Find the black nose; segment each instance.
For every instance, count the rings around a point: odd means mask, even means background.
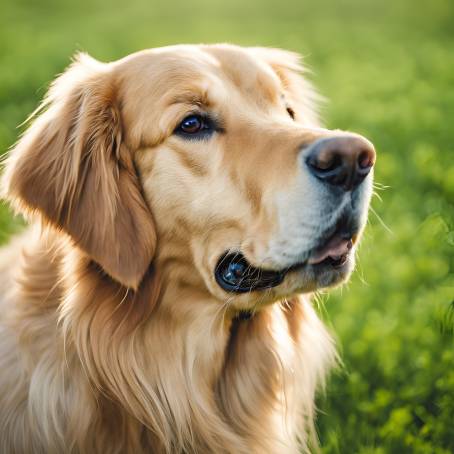
[[[361,136],[351,135],[345,135],[320,139],[310,146],[309,153],[306,159],[306,163],[311,173],[322,181],[334,186],[340,187],[346,191],[349,191],[357,187],[369,173],[375,162],[376,155],[373,145]]]

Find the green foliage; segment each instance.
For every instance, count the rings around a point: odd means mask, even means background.
[[[182,42],[208,42],[229,41],[247,45],[267,45],[293,49],[305,55],[319,89],[329,100],[322,112],[328,126],[362,132],[374,142],[378,151],[376,174],[377,188],[369,225],[361,247],[357,272],[349,285],[325,298],[330,326],[337,334],[344,364],[331,378],[326,396],[320,398],[319,430],[323,453],[375,454],[396,453],[446,454],[454,451],[454,147],[452,123],[454,116],[454,3],[450,0],[381,0],[285,0],[216,1],[203,0],[162,2],[142,0],[80,0],[76,2],[49,0],[3,0],[0,21],[0,150],[6,150],[18,137],[17,127],[36,106],[51,78],[65,67],[75,50],[84,50],[105,62],[142,48]],[[18,225],[0,205],[0,242],[5,241]]]

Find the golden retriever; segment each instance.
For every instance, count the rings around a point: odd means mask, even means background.
[[[141,51],[109,64],[79,54],[71,66],[54,81],[34,121],[7,157],[3,178],[4,196],[33,223],[0,252],[0,453],[294,453],[311,448],[314,437],[314,395],[335,357],[333,342],[310,304],[310,293],[343,282],[352,271],[357,242],[365,223],[372,188],[373,146],[360,135],[320,128],[316,111],[317,95],[303,76],[297,55],[282,50],[221,45],[184,45]]]

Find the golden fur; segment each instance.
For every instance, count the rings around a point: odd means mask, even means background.
[[[263,253],[278,229],[279,215],[274,203],[276,191],[286,190],[296,178],[295,159],[298,148],[332,132],[319,128],[314,106],[317,96],[302,76],[296,55],[278,50],[215,46],[179,46],[140,52],[106,65],[83,54],[54,82],[34,122],[7,157],[3,181],[5,197],[31,220],[32,226],[0,252],[0,453],[296,453],[313,443],[314,396],[335,356],[332,340],[314,312],[307,295],[321,286],[313,279],[300,284],[296,275],[290,275],[279,288],[242,295],[228,295],[216,284],[212,273],[221,252],[239,245],[252,263],[272,266],[272,258]],[[212,109],[222,120],[225,133],[209,141],[185,141],[171,134],[180,120],[195,109]],[[240,310],[254,310],[254,316],[246,321],[236,316]],[[296,122],[287,115],[285,101],[292,107]]]

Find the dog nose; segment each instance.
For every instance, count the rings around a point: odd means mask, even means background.
[[[375,163],[376,155],[373,145],[363,137],[354,135],[346,135],[320,139],[310,146],[309,154],[306,159],[306,163],[311,173],[320,180],[334,186],[340,187],[346,191],[350,191],[357,187],[365,178],[369,173]]]

